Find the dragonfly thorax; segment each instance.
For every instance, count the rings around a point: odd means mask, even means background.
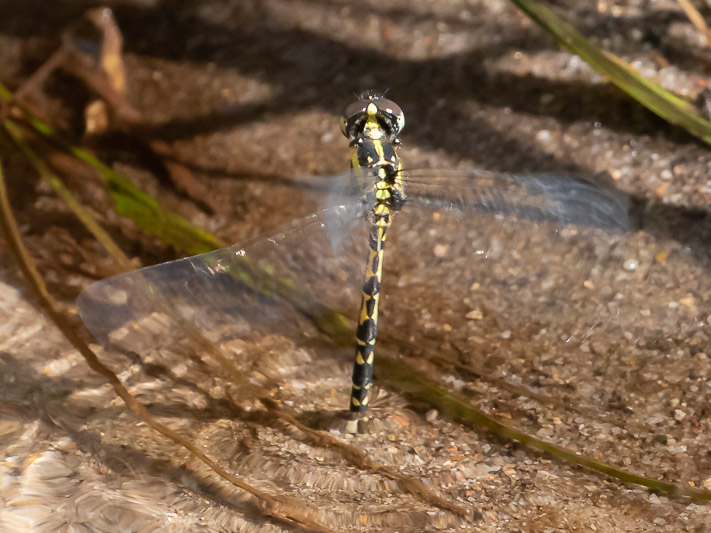
[[[355,173],[361,174],[358,178],[369,192],[365,198],[376,220],[389,220],[389,212],[398,210],[405,204],[405,195],[401,173],[401,163],[397,153],[397,147],[386,139],[362,136],[356,144],[351,164]],[[379,130],[376,126],[364,128],[364,134]]]

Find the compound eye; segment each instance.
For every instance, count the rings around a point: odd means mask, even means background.
[[[393,130],[393,134],[396,135],[404,128],[405,122],[404,114],[401,108],[394,102],[388,99],[380,98],[375,101],[379,110],[391,117],[392,122],[391,126]]]
[[[358,118],[366,114],[367,106],[371,103],[371,99],[359,99],[346,107],[341,116],[341,129],[343,134],[348,138],[350,133],[347,129],[351,128],[354,123],[356,123]]]
[[[374,101],[377,105],[380,110],[392,115],[402,115],[403,113],[402,109],[394,102],[391,100],[383,98],[380,98]]]

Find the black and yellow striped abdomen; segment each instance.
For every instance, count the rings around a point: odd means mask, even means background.
[[[351,395],[350,410],[360,412],[365,411],[368,404],[373,372],[374,350],[377,334],[378,308],[382,275],[383,254],[386,232],[387,228],[371,225],[369,236],[369,256],[363,285],[361,306],[356,333],[356,355],[352,379],[353,383]]]

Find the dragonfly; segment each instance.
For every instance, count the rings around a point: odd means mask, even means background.
[[[620,318],[620,306],[610,305],[616,295],[609,286],[624,268],[630,252],[622,237],[630,233],[628,197],[612,188],[582,179],[548,174],[511,174],[466,167],[441,169],[406,168],[399,155],[405,119],[402,108],[379,92],[367,91],[346,107],[339,123],[353,151],[350,171],[323,180],[328,186],[325,208],[254,239],[224,249],[135,270],[87,286],[77,301],[80,316],[97,340],[123,353],[147,354],[171,367],[192,359],[207,346],[215,346],[239,368],[242,383],[290,383],[300,391],[290,400],[313,404],[313,388],[341,386],[342,360],[317,347],[323,318],[353,324],[355,352],[347,409],[351,417],[365,417],[371,401],[378,330],[423,346],[436,337],[431,354],[478,353],[483,349],[510,357],[516,345],[536,353],[570,352],[595,340],[603,322]],[[280,338],[294,355],[287,361],[270,349],[264,349],[264,339]],[[631,335],[643,336],[643,327]]]

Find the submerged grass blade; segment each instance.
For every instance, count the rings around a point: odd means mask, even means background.
[[[12,104],[22,111],[25,122],[37,132],[51,140],[64,150],[93,167],[113,197],[117,213],[130,218],[141,229],[147,233],[158,236],[164,242],[192,255],[206,252],[227,246],[223,241],[197,228],[178,215],[165,209],[155,200],[135,186],[125,177],[119,174],[88,152],[66,141],[48,124],[39,119],[23,107]],[[11,101],[12,93],[0,82],[0,98],[7,102]]]
[[[50,184],[56,193],[65,203],[93,236],[100,242],[109,255],[121,269],[128,270],[134,267],[132,262],[94,218],[92,214],[82,205],[56,174],[52,172],[44,160],[35,153],[26,141],[22,132],[18,126],[9,121],[5,121],[3,125],[7,133],[13,140],[23,154],[40,176]]]
[[[470,406],[466,400],[442,388],[440,384],[411,369],[406,365],[383,353],[382,348],[376,361],[379,378],[394,390],[419,402],[424,402],[439,410],[442,415],[450,419],[459,421],[472,427],[484,429],[506,440],[515,440],[526,446],[548,454],[560,460],[582,467],[591,471],[615,478],[625,483],[634,483],[658,491],[678,496],[683,496],[696,500],[711,501],[711,492],[637,475],[632,473],[595,460],[567,449],[539,439],[509,426]]]
[[[638,475],[599,461],[537,438],[509,426],[470,405],[467,400],[448,391],[439,384],[389,354],[387,348],[381,343],[375,363],[379,381],[387,387],[409,398],[415,403],[425,403],[439,411],[443,416],[477,428],[486,430],[505,440],[514,440],[527,447],[546,453],[559,460],[582,467],[596,473],[613,477],[625,483],[634,483],[656,491],[701,501],[711,501],[711,492]],[[333,338],[337,344],[344,345],[342,341],[353,334],[352,330],[344,330],[342,324],[335,320],[328,327],[327,332],[339,331]]]
[[[596,71],[651,111],[669,122],[678,125],[705,142],[711,144],[711,122],[702,117],[692,104],[680,98],[651,81],[644,78],[635,72],[619,58],[596,47],[572,26],[562,19],[542,3],[535,0],[509,0],[542,28],[554,36],[561,45],[584,60]]]

